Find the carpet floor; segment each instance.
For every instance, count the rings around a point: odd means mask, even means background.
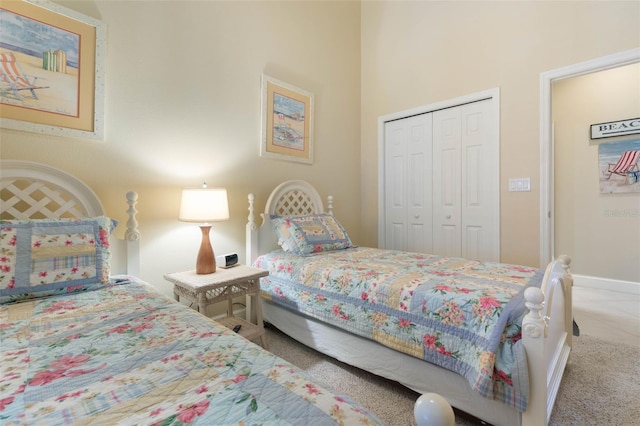
[[[574,338],[574,345],[569,364],[565,372],[549,425],[612,425],[623,426],[640,425],[640,348],[628,345],[615,345],[600,339],[583,334]],[[413,406],[418,394],[398,384],[337,361],[299,343],[269,326],[266,331],[270,351],[297,366],[316,379],[349,396],[375,414],[383,421],[392,426],[416,425],[413,419]],[[456,410],[456,425],[476,425],[481,423]]]

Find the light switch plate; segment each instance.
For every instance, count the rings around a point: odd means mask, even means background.
[[[531,190],[530,178],[509,178],[509,192],[526,192]]]

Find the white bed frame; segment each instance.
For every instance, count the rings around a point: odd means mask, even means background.
[[[344,362],[389,379],[394,380],[421,394],[432,393],[440,394],[453,406],[486,422],[497,425],[514,425],[535,426],[548,424],[560,383],[572,346],[572,292],[573,280],[569,270],[570,259],[566,256],[561,256],[547,266],[541,288],[530,288],[525,291],[526,306],[529,310],[523,321],[522,333],[528,364],[530,387],[528,411],[522,413],[500,402],[488,399],[471,390],[467,381],[462,376],[421,360],[385,347],[373,341],[353,335],[263,300],[263,319],[295,339],[319,351]],[[249,214],[246,229],[246,263],[252,263],[260,255],[278,248],[277,240],[267,217],[272,214],[285,216],[325,212],[322,199],[314,187],[305,181],[293,180],[284,182],[275,188],[267,200],[260,225],[255,220],[255,194],[248,194]],[[332,214],[333,198],[329,195],[327,212]]]
[[[0,165],[0,189],[2,197],[0,203],[1,219],[29,219],[77,218],[101,216],[106,214],[98,197],[86,184],[74,176],[51,166],[33,162],[16,160],[1,160]],[[127,192],[126,197],[128,207],[124,238],[118,238],[113,234],[110,239],[112,274],[126,274],[139,276],[140,266],[140,234],[136,217],[136,206],[138,195],[134,192]]]

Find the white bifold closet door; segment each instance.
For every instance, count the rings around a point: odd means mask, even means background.
[[[385,247],[395,249],[482,260],[499,260],[499,149],[491,100],[484,100],[385,123],[385,189]]]
[[[432,248],[432,165],[431,161],[432,151],[432,114],[428,113],[385,123],[385,223],[386,248],[416,252],[430,252]]]

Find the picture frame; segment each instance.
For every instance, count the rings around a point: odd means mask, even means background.
[[[313,135],[314,95],[302,89],[263,74],[262,79],[262,134],[260,156],[309,164],[313,164]]]
[[[50,135],[103,141],[104,137],[104,95],[106,40],[106,25],[100,21],[47,0],[10,0],[1,2],[0,17],[2,24],[0,31],[0,127]]]
[[[613,142],[600,143],[598,146],[598,166],[600,194],[631,193],[636,193],[640,194],[640,139],[630,139]]]

